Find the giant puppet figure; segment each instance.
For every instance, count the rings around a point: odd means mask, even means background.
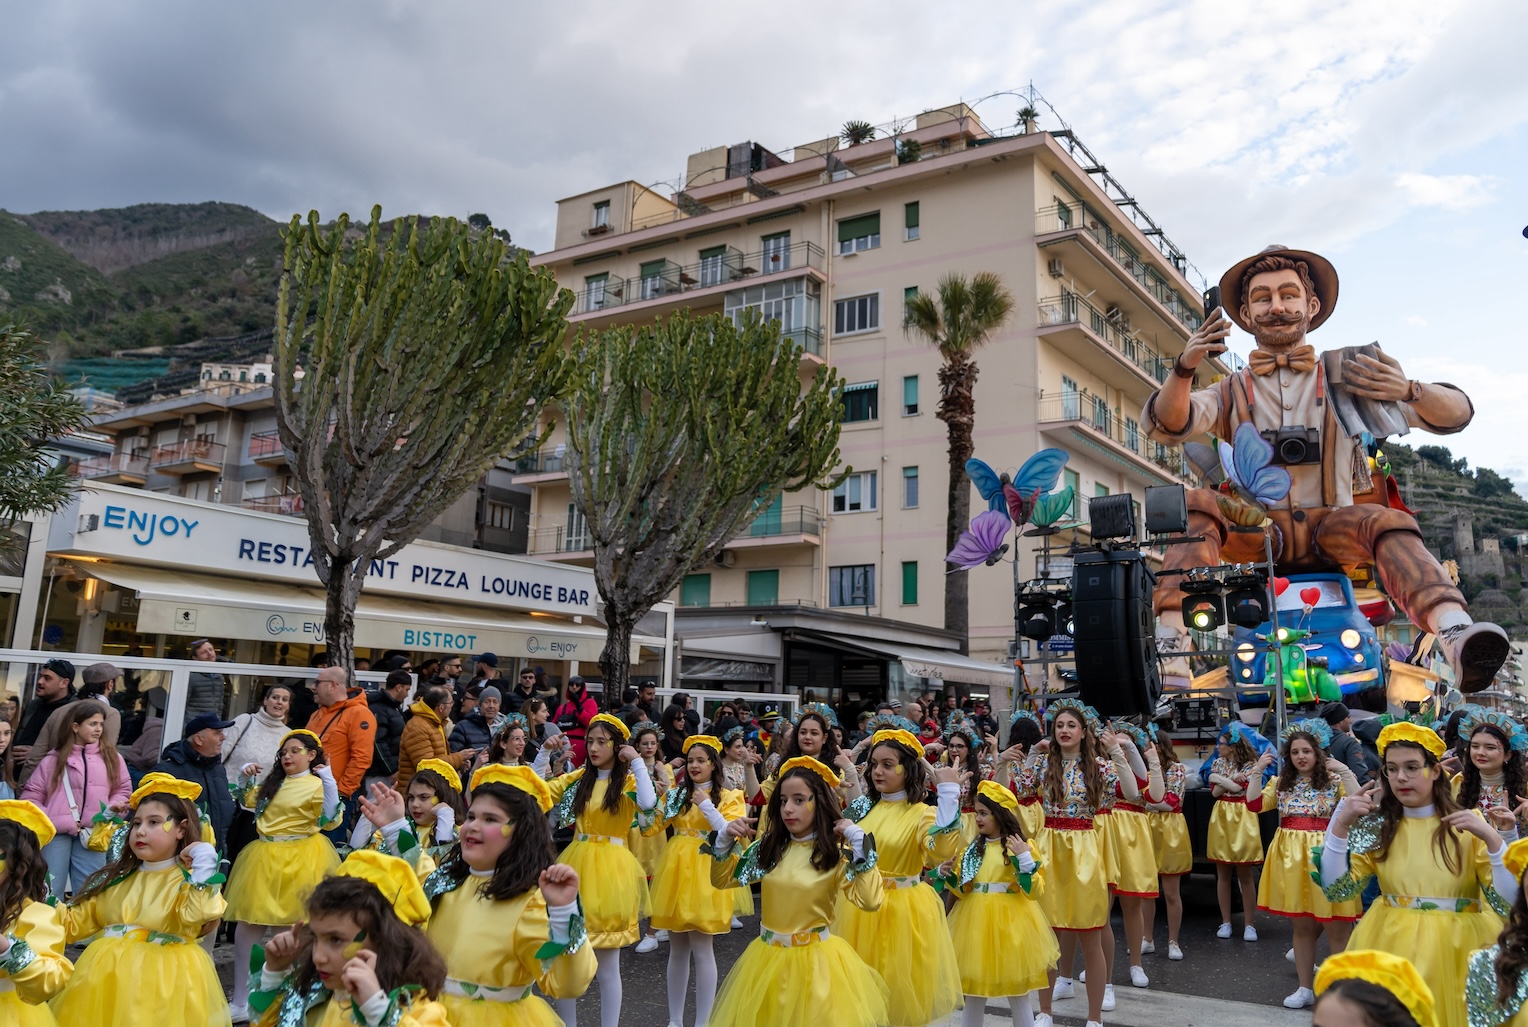
[[[1268,519],[1260,532],[1236,531],[1210,489],[1191,489],[1188,495],[1188,536],[1203,536],[1203,541],[1168,547],[1163,569],[1263,560],[1265,532],[1270,538],[1277,568],[1282,573],[1372,567],[1386,590],[1413,622],[1440,636],[1462,691],[1486,688],[1509,654],[1508,636],[1496,625],[1471,621],[1463,596],[1436,558],[1425,548],[1415,517],[1385,504],[1382,490],[1376,493],[1362,441],[1340,423],[1332,390],[1345,389],[1344,403],[1389,410],[1393,421],[1438,434],[1457,433],[1470,422],[1474,410],[1467,396],[1455,386],[1409,380],[1396,360],[1379,351],[1318,354],[1305,338],[1330,316],[1338,296],[1338,276],[1330,262],[1314,253],[1273,246],[1234,265],[1220,281],[1223,306],[1189,339],[1170,376],[1146,403],[1141,420],[1156,441],[1177,445],[1204,432],[1227,441],[1248,421],[1267,439],[1270,430],[1300,428],[1319,432],[1319,458],[1287,466],[1291,481],[1287,496],[1265,505]],[[1193,389],[1195,369],[1208,357],[1222,353],[1231,327],[1225,316],[1256,337],[1248,368],[1202,389]],[[1163,575],[1154,595],[1160,652],[1182,652],[1190,648],[1181,613],[1180,575]]]

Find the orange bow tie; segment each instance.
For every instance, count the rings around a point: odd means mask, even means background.
[[[1315,368],[1315,351],[1310,344],[1302,344],[1288,352],[1275,354],[1259,349],[1252,351],[1247,362],[1255,375],[1264,376],[1272,374],[1279,368],[1287,368],[1297,373],[1308,373]]]

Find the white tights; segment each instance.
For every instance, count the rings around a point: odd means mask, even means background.
[[[706,1027],[716,994],[718,973],[714,953],[712,935],[696,932],[680,932],[670,931],[667,983],[670,1024],[683,1024],[683,1014],[689,979],[689,964],[692,954],[695,962],[696,1000],[695,1027]]]
[[[967,995],[963,998],[965,1003],[962,1015],[962,1027],[982,1027],[985,1017],[986,998]],[[1034,1021],[1029,994],[1008,997],[1014,1027],[1033,1027]]]
[[[231,1004],[236,1006],[247,1005],[249,992],[250,960],[253,947],[261,941],[267,929],[264,925],[236,923],[234,936],[235,952],[233,969],[234,983]]]
[[[623,996],[619,965],[620,949],[594,949],[597,962],[596,980],[600,993],[601,1027],[619,1027],[619,1022]],[[576,999],[560,999],[555,1002],[556,1013],[564,1020],[567,1027],[577,1027],[577,1016]]]

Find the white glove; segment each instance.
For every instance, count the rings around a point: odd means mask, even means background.
[[[851,824],[845,829],[843,837],[849,844],[854,860],[858,861],[864,859],[864,840],[866,836],[866,832],[856,824]]]
[[[191,879],[194,883],[201,884],[205,883],[216,873],[220,860],[216,849],[212,844],[205,842],[196,842],[186,848],[192,857]]]
[[[1022,852],[1017,858],[1019,868],[1022,873],[1033,873],[1037,865],[1036,861],[1031,852]]]
[[[437,843],[448,843],[454,840],[455,836],[454,809],[445,803],[439,803],[432,809],[436,816],[435,827],[435,839]]]
[[[326,816],[335,815],[342,811],[337,785],[331,768],[326,765],[316,769],[314,773],[321,783],[323,798],[324,812]]]
[[[657,794],[644,761],[637,759],[631,765],[631,772],[635,781],[635,788],[636,804],[639,810],[648,811],[654,809],[657,804]]]
[[[547,907],[547,913],[549,928],[549,939],[555,944],[565,944],[569,939],[569,930],[571,917],[577,912],[578,906],[576,901],[565,905]]]
[[[708,795],[699,799],[696,805],[714,831],[720,832],[725,831],[727,824],[726,818],[721,814]]]

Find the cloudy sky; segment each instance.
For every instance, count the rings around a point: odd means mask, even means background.
[[[850,117],[880,123],[964,99],[994,128],[1011,124],[1018,100],[998,94],[1034,85],[1050,105],[1041,127],[1069,124],[1208,276],[1272,241],[1328,253],[1342,274],[1342,301],[1318,340],[1325,346],[1381,342],[1415,377],[1451,381],[1469,390],[1480,412],[1471,428],[1443,444],[1528,486],[1528,338],[1520,308],[1528,265],[1528,75],[1523,75],[1528,3],[1448,0],[1286,0],[1277,6],[1123,0],[1049,4],[869,2],[667,3],[357,2],[0,3],[0,207],[16,211],[109,207],[149,201],[240,201],[281,219],[307,209],[464,214],[482,210],[533,250],[550,246],[556,199],[623,178],[653,184],[678,178],[691,151],[750,139],[779,150],[832,134]]]

